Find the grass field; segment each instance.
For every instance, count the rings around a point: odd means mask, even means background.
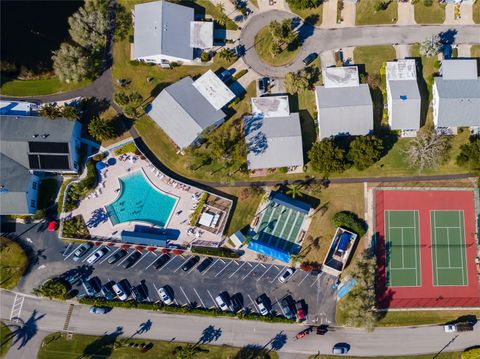
[[[6,336],[10,334],[11,330],[2,322],[0,322],[0,358],[2,358],[6,355],[8,351],[11,346],[11,340],[5,341]]]
[[[69,91],[88,86],[92,81],[87,80],[76,83],[67,84],[62,82],[56,77],[34,80],[30,80],[2,79],[1,84],[0,91],[2,95],[15,96],[21,97],[28,96],[33,96],[53,94],[61,92]]]
[[[425,355],[421,355],[401,356],[389,356],[387,357],[383,356],[367,357],[373,359],[387,359],[385,358],[392,359],[432,359],[432,354]],[[441,353],[435,356],[436,359],[461,359],[461,352],[451,352],[447,353]],[[327,355],[319,355],[321,356],[315,355],[317,356],[311,356],[310,359],[337,359],[339,356]],[[342,356],[342,358],[349,359],[358,359],[359,357],[346,356]]]
[[[379,46],[357,47],[354,50],[354,56],[353,54],[355,64],[365,65],[365,73],[372,75],[380,75],[380,70],[383,64],[388,61],[395,60],[396,56],[396,52],[393,46],[387,45],[381,45]]]
[[[421,0],[414,4],[414,15],[416,23],[421,24],[443,23],[445,20],[445,8],[446,6],[439,3],[438,0],[434,0],[432,6],[428,7],[424,5]]]
[[[476,24],[480,24],[480,2],[478,1],[476,1],[473,5],[473,19]]]
[[[151,343],[152,347],[144,353],[140,352],[139,348],[125,346],[119,347],[114,347],[114,342],[123,342],[125,341],[112,335],[106,335],[102,337],[89,336],[85,335],[73,335],[72,339],[66,340],[61,333],[54,333],[46,336],[36,358],[41,359],[53,359],[76,358],[84,357],[93,358],[128,359],[132,358],[155,359],[153,358],[171,359],[180,358],[175,352],[177,347],[186,345],[185,343],[175,342],[171,343],[163,341],[153,341],[129,339],[127,343],[139,344],[143,343],[146,344]],[[228,346],[198,345],[198,351],[193,355],[184,357],[200,359],[214,358],[221,359],[226,359],[236,357],[243,358],[254,354],[248,349],[242,349]],[[276,353],[272,352],[265,358],[279,358]]]
[[[315,26],[319,26],[322,24],[323,16],[323,4],[321,4],[317,7],[313,8],[301,9],[297,9],[291,6],[290,5],[290,10],[304,19],[308,22]]]
[[[273,38],[270,31],[268,26],[266,26],[257,33],[255,37],[255,48],[261,60],[270,65],[275,66],[282,66],[287,65],[294,61],[298,54],[300,50],[297,42],[288,45],[283,51],[278,54],[274,55],[272,54],[271,49]]]
[[[356,5],[356,25],[363,25],[386,24],[393,24],[397,22],[398,14],[398,6],[396,1],[390,1],[387,10],[374,11],[374,6],[377,0],[360,0]]]
[[[460,317],[467,315],[475,315],[480,318],[480,311],[465,311],[445,310],[443,311],[390,311],[386,312],[382,319],[378,322],[378,326],[388,327],[399,326],[425,325],[434,324],[443,324],[447,322],[456,320]]]
[[[12,289],[16,287],[17,283],[22,276],[26,269],[28,264],[28,260],[26,255],[22,248],[16,243],[4,237],[0,237],[0,287],[6,289]]]
[[[471,48],[471,56],[473,57],[480,58],[480,45],[473,45]],[[480,1],[477,2],[477,3],[479,6],[478,10],[479,14],[479,18],[480,16]],[[480,21],[479,22],[480,24]]]

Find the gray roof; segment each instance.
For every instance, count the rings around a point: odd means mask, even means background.
[[[149,115],[180,148],[188,147],[204,130],[221,120],[226,116],[222,110],[215,110],[205,97],[201,95],[197,89],[193,86],[193,81],[190,77],[186,77],[167,87],[156,97],[148,111]]]
[[[292,113],[288,116],[282,117],[275,117],[251,116],[244,118],[244,130],[248,148],[247,160],[249,169],[258,169],[275,168],[293,166],[303,166],[303,149],[299,113]]]
[[[438,95],[438,114],[437,127],[462,126],[480,126],[480,78],[473,80],[446,80],[442,78],[436,77],[434,82]]]
[[[157,1],[136,5],[135,9],[134,44],[134,57],[137,58],[163,55],[175,57],[189,60],[193,60],[193,48],[190,47],[190,22],[194,20],[194,9],[188,7],[170,3],[166,1]]]
[[[442,77],[446,80],[476,79],[478,77],[477,66],[477,59],[446,59],[442,60],[441,67]]]
[[[390,92],[392,101],[391,126],[392,129],[419,129],[420,125],[421,107],[421,99],[418,85],[416,80],[393,80],[388,82]]]
[[[0,180],[0,185],[3,186],[6,192],[0,192],[0,215],[23,214],[29,214],[29,209],[27,201],[27,191],[31,176],[29,170],[17,162],[0,153],[0,171],[1,175]]]
[[[331,136],[344,135],[364,135],[370,133],[373,129],[373,105],[369,89],[367,84],[361,84],[358,86],[335,88],[316,87],[316,97],[320,135],[320,138],[326,138]]]

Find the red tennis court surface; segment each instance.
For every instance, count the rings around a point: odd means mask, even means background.
[[[419,189],[401,190],[377,189],[375,193],[375,223],[378,263],[377,298],[378,305],[382,308],[431,307],[467,307],[480,306],[480,297],[479,282],[475,262],[477,247],[477,239],[475,217],[474,194],[473,190],[423,190]],[[420,254],[420,286],[388,286],[386,244],[390,239],[386,238],[385,221],[385,211],[419,211],[419,242],[418,246]],[[432,247],[431,211],[462,211],[464,215],[465,253],[467,283],[464,285],[434,285],[434,267],[432,263],[435,251]]]

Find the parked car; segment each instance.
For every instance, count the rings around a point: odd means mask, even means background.
[[[350,347],[348,344],[344,343],[338,343],[334,345],[332,349],[332,354],[345,354],[349,352]]]
[[[263,294],[256,299],[256,303],[261,315],[265,316],[271,313],[270,312],[269,304],[265,295]]]
[[[87,263],[91,265],[92,264],[93,264],[105,255],[109,251],[106,247],[102,247],[102,248],[97,249],[91,256],[87,258]]]
[[[83,280],[82,283],[83,286],[87,295],[92,297],[96,295],[98,293],[96,289],[92,280]]]
[[[285,271],[278,279],[281,283],[285,283],[288,279],[294,272],[294,269],[292,268],[287,268]]]
[[[108,308],[103,307],[99,307],[93,306],[90,309],[90,313],[95,314],[106,314],[108,312]]]
[[[222,311],[227,311],[231,310],[231,304],[230,299],[227,293],[225,292],[221,292],[215,299],[215,300],[217,304]]]
[[[318,54],[314,52],[315,53],[310,53],[308,56],[303,59],[303,63],[307,66],[312,62],[318,57]]]
[[[166,286],[165,286],[158,289],[158,293],[162,301],[165,305],[169,305],[173,303],[173,298],[169,290]]]
[[[242,297],[241,293],[237,293],[233,295],[232,295],[230,299],[231,299],[231,303],[232,311],[236,313],[240,311],[244,310]]]
[[[264,77],[260,79],[258,79],[258,91],[260,96],[264,94],[268,91],[269,83],[270,82],[268,77]]]
[[[135,302],[142,302],[146,299],[143,293],[141,286],[135,287],[136,286],[131,286],[130,291],[131,291],[131,295]]]
[[[473,331],[473,325],[472,325],[469,323],[457,323],[459,324],[454,324],[444,325],[444,331],[447,333],[461,332],[468,331]]]
[[[77,248],[73,254],[73,261],[79,261],[81,257],[87,253],[93,246],[93,244],[89,242],[85,242]]]
[[[140,258],[142,255],[142,253],[138,251],[136,251],[133,253],[123,262],[122,267],[125,269],[127,269],[134,265]]]
[[[121,283],[117,283],[113,285],[112,288],[118,298],[122,301],[123,301],[127,300],[128,296],[125,289]]]
[[[294,319],[295,317],[294,313],[292,311],[292,303],[293,301],[290,296],[283,298],[280,302],[280,304],[282,311],[284,315],[287,319]]]
[[[101,289],[101,293],[103,297],[107,300],[111,300],[115,298],[115,294],[112,288],[115,283],[116,282],[110,281],[102,286]]]
[[[121,249],[117,251],[114,254],[108,258],[107,262],[110,264],[114,264],[120,260],[122,258],[127,255],[127,251],[123,250],[125,249]]]
[[[306,316],[303,304],[301,301],[299,301],[295,303],[295,311],[296,317],[298,321],[304,321],[306,318]]]
[[[162,254],[157,260],[154,265],[154,268],[158,270],[158,269],[162,268],[170,259],[172,257],[168,254]]]
[[[187,261],[183,264],[182,269],[185,272],[189,270],[196,264],[200,261],[200,257],[198,256],[193,256]]]
[[[213,263],[213,259],[211,257],[207,257],[198,265],[197,269],[199,272],[203,272],[206,269]]]

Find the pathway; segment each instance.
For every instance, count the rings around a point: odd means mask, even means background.
[[[416,22],[414,16],[414,6],[410,1],[404,2],[400,2],[399,0],[398,5],[398,20],[396,24],[397,25],[412,25],[416,24]]]
[[[337,27],[336,17],[337,11],[337,6],[338,0],[328,0],[323,3],[323,7],[322,12],[323,12],[321,28],[333,28]]]

